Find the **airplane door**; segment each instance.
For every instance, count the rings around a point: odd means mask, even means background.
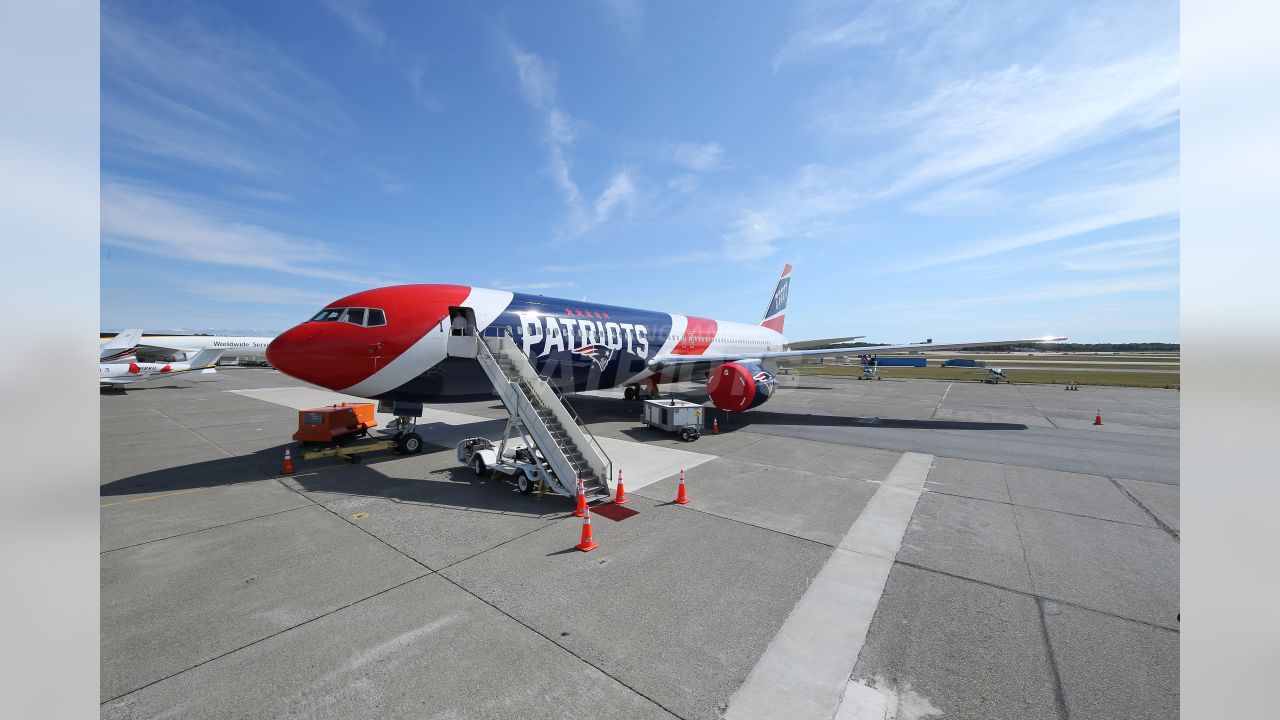
[[[476,358],[478,351],[477,345],[478,339],[474,312],[471,308],[450,306],[449,311],[449,320],[447,354],[453,357],[459,357]]]

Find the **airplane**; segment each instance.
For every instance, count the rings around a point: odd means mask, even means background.
[[[216,363],[225,350],[219,348],[201,350],[189,362],[175,363],[140,363],[133,361],[126,363],[100,363],[100,387],[116,387],[152,379],[195,371],[206,373],[216,372]]]
[[[279,371],[311,384],[363,398],[414,403],[491,398],[493,388],[475,356],[475,335],[510,335],[542,377],[565,393],[621,387],[627,400],[658,395],[658,385],[691,380],[705,381],[711,403],[724,411],[739,412],[762,405],[774,395],[778,365],[813,357],[927,348],[931,350],[1062,341],[1063,337],[864,347],[792,349],[783,333],[792,267],[785,265],[763,319],[756,325],[476,287],[444,284],[401,285],[365,290],[336,300],[309,319],[279,335],[267,348],[267,360]],[[469,357],[461,340],[472,341]]]
[[[100,345],[100,363],[112,363],[128,359],[132,359],[135,354],[138,343],[144,332],[140,329],[128,329],[117,334]]]
[[[144,334],[137,345],[137,353],[166,356],[184,353],[189,361],[197,351],[209,348],[219,348],[224,350],[224,356],[230,358],[253,359],[264,359],[266,348],[273,338],[269,337],[239,336],[193,335]]]

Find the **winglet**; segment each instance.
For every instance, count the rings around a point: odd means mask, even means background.
[[[106,363],[120,361],[134,354],[143,332],[141,329],[128,329],[121,332],[101,345],[100,350],[100,362]]]
[[[790,263],[784,265],[780,278],[775,288],[770,304],[760,325],[780,333],[783,331],[787,301],[789,290],[789,283],[792,270]]]

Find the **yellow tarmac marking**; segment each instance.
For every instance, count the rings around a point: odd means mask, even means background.
[[[367,512],[357,512],[351,516],[353,520],[358,520],[363,519],[368,517],[369,513]]]
[[[177,491],[160,495],[137,498],[123,501],[101,504],[99,508],[106,508],[119,505],[135,503],[174,496],[210,489],[206,487],[200,487]]]

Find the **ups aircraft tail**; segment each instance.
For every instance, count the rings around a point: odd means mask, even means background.
[[[784,265],[781,276],[778,282],[767,310],[760,325],[782,334],[784,325],[790,278],[793,267],[788,263]]]

